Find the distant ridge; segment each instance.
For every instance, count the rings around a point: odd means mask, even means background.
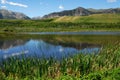
[[[29,17],[22,13],[10,11],[11,10],[1,9],[0,10],[0,19],[31,19]]]
[[[87,16],[93,14],[105,14],[109,13],[116,14],[120,14],[120,8],[116,8],[102,9],[96,9],[90,8],[86,9],[82,7],[78,7],[78,8],[70,10],[66,10],[59,12],[54,12],[47,15],[42,16],[44,17],[37,16],[39,17],[33,17],[32,19],[34,20],[48,18],[52,18],[66,16]],[[0,19],[31,19],[31,18],[24,14],[19,12],[16,12],[4,9],[0,9]]]
[[[32,17],[32,20],[38,20],[42,18],[39,16],[37,17]]]
[[[51,18],[65,16],[85,16],[93,14],[97,14],[106,13],[120,13],[120,8],[116,8],[104,9],[93,9],[91,8],[87,9],[80,7],[78,7],[78,8],[70,10],[66,10],[64,11],[51,13],[42,17],[43,18]]]

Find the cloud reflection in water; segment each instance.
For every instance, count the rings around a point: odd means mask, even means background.
[[[71,47],[64,47],[61,45],[55,45],[48,43],[44,42],[46,41],[40,40],[30,40],[25,43],[25,44],[12,47],[6,50],[0,49],[0,53],[1,57],[0,58],[6,58],[14,56],[19,56],[25,54],[23,55],[30,56],[44,57],[43,56],[46,58],[48,58],[52,57],[56,59],[60,59],[64,57],[69,57],[67,56],[72,55],[80,53],[97,53],[100,49],[99,47],[89,48],[81,49],[81,50]]]

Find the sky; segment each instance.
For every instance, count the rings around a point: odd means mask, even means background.
[[[89,8],[100,9],[115,8],[120,8],[120,0],[0,0],[0,9],[6,9],[11,10],[17,12],[21,12],[25,14],[30,17],[42,16],[53,12],[57,12],[65,10],[69,10],[74,9],[78,7]]]

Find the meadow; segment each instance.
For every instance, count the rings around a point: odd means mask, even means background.
[[[120,20],[120,15],[118,14],[94,14],[96,15],[84,16],[67,16],[55,18],[48,19],[36,20],[13,20],[15,19],[11,20],[0,20],[0,31],[1,33],[8,32],[8,33],[13,32],[62,32],[60,31],[64,32],[69,31],[73,32],[80,31],[119,31],[120,29],[120,23],[119,18]]]

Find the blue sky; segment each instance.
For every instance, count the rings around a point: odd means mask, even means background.
[[[2,8],[18,12],[21,12],[31,17],[40,16],[44,16],[42,15],[48,14],[52,12],[56,12],[60,11],[73,9],[78,7],[91,8],[99,9],[112,8],[120,8],[120,0],[0,0],[0,6],[1,10]]]

